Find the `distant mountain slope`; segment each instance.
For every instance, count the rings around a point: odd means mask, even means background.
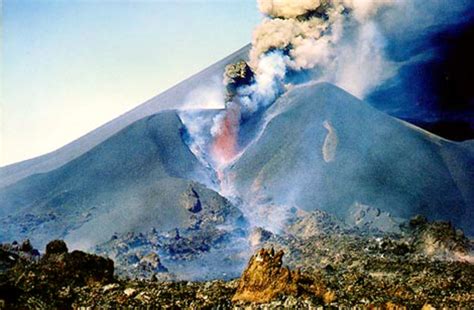
[[[181,133],[183,126],[175,111],[166,111],[155,115],[139,120],[84,154],[55,170],[45,173],[32,175],[12,185],[0,189],[0,241],[25,238],[30,238],[40,246],[52,238],[65,238],[74,242],[89,242],[109,238],[115,232],[124,232],[148,229],[152,227],[167,229],[181,226],[188,217],[188,212],[178,204],[181,195],[194,180],[209,184],[213,174],[201,165],[182,140]]]
[[[166,109],[175,109],[180,107],[184,102],[189,93],[194,89],[207,82],[214,77],[221,78],[226,65],[240,59],[246,59],[250,46],[248,45],[202,71],[142,104],[130,111],[98,128],[82,137],[57,150],[42,156],[0,168],[0,187],[6,186],[33,174],[46,172],[55,169],[81,155],[127,126],[140,119]]]
[[[474,205],[474,153],[471,144],[450,142],[380,112],[333,85],[323,83],[296,87],[278,100],[269,112],[278,114],[268,124],[262,134],[228,170],[227,174],[232,179],[236,195],[242,197],[251,208],[253,204],[291,205],[308,210],[321,209],[343,217],[350,206],[357,203],[373,206],[399,217],[406,217],[420,213],[432,218],[450,220],[473,234],[472,220]]]

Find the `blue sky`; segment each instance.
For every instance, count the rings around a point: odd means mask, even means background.
[[[200,0],[122,1],[20,0],[4,0],[2,11],[2,54],[0,158],[0,166],[40,155],[54,150],[134,107],[248,43],[253,29],[260,19],[254,0]]]

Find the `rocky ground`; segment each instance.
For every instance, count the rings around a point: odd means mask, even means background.
[[[167,309],[188,308],[242,309],[295,308],[339,308],[350,307],[391,309],[404,308],[474,308],[474,266],[472,258],[472,242],[447,222],[429,222],[421,215],[388,230],[384,223],[383,230],[362,217],[379,213],[363,208],[358,213],[360,225],[349,225],[321,211],[309,213],[298,211],[281,233],[275,234],[257,227],[246,238],[253,253],[239,278],[221,280],[183,281],[167,268],[166,262],[172,257],[181,262],[198,260],[226,242],[214,238],[194,237],[188,231],[165,234],[157,232],[114,237],[105,249],[115,249],[114,245],[125,243],[127,251],[114,253],[116,265],[114,277],[114,264],[112,260],[78,251],[68,252],[66,244],[60,241],[50,242],[43,256],[27,242],[2,245],[0,249],[0,308],[121,308],[154,307]],[[126,269],[125,258],[133,254],[136,249],[135,257]],[[167,260],[161,259],[160,253],[169,256]],[[144,248],[156,250],[142,254]],[[150,240],[155,240],[153,249],[150,245]],[[198,248],[197,244],[210,246]]]
[[[242,247],[247,247],[246,231],[248,225],[241,211],[224,198],[217,196],[206,199],[207,204],[202,203],[202,198],[191,186],[182,196],[180,203],[191,214],[187,226],[166,231],[162,231],[155,229],[140,233],[114,234],[110,240],[91,249],[95,254],[112,258],[115,263],[117,276],[142,279],[149,279],[153,276],[159,279],[169,279],[178,280],[183,279],[204,280],[224,277],[228,279],[237,277],[245,264],[247,258],[234,260],[238,255]],[[212,266],[215,268],[204,268],[209,264],[214,264],[218,261],[222,262],[227,266]],[[223,269],[227,275],[223,276]],[[217,255],[220,259],[215,259]]]

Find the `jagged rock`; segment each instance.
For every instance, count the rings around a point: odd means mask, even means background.
[[[81,251],[72,251],[66,259],[66,268],[70,269],[65,271],[65,275],[69,275],[74,278],[80,283],[84,283],[85,284],[97,282],[104,283],[112,281],[114,272],[114,264],[112,260],[95,255],[86,253]]]
[[[439,221],[433,222],[418,226],[415,232],[415,246],[426,255],[431,256],[439,256],[444,258],[451,255],[460,254],[466,255],[470,250],[469,241],[460,230],[456,230],[449,222]]]
[[[23,264],[28,264],[36,262],[40,254],[38,250],[33,248],[29,240],[25,240],[20,246],[15,242],[11,244],[0,244],[0,276],[7,271],[12,268],[18,263]]]
[[[37,264],[31,266],[28,270],[34,274],[33,283],[38,278],[63,286],[72,285],[86,285],[92,283],[106,283],[113,280],[114,268],[113,260],[80,251],[67,252],[67,246],[65,242],[61,240],[55,240],[48,244],[46,254],[41,258]]]
[[[120,285],[116,283],[110,283],[112,284],[108,284],[102,287],[102,292],[105,293],[112,290],[115,290],[120,287]]]
[[[6,287],[9,285],[5,284],[2,285],[3,280],[2,282],[1,276],[6,273],[6,272],[12,268],[20,261],[21,257],[17,254],[13,252],[0,248],[0,292],[2,288],[2,287]],[[4,294],[0,294],[0,296],[2,295]]]
[[[46,254],[38,260],[35,260],[32,254],[25,255],[25,254],[15,256],[17,261],[6,270],[4,274],[0,274],[0,278],[5,277],[4,280],[0,279],[0,286],[1,290],[5,290],[9,296],[9,303],[15,303],[21,305],[31,305],[31,300],[37,298],[46,304],[50,308],[69,308],[73,298],[72,288],[96,283],[100,283],[104,284],[113,281],[114,265],[112,260],[79,251],[67,252],[67,246],[65,242],[60,240],[54,240],[47,245],[46,250]],[[6,252],[9,257],[13,257],[14,253],[10,252]],[[18,250],[18,247],[11,247]],[[27,243],[26,248],[30,248]],[[4,297],[0,294],[0,299]],[[31,306],[35,308],[40,306]],[[33,253],[34,249],[29,252]]]
[[[298,238],[305,239],[320,235],[329,232],[338,231],[339,227],[343,225],[343,223],[333,216],[323,211],[319,210],[316,210],[311,212],[305,212],[299,211],[294,219],[292,219],[286,229],[286,233],[287,233]]]
[[[285,262],[290,268],[283,267],[281,254],[276,254],[270,250],[262,250],[253,256],[241,280],[223,281],[180,281],[169,273],[153,273],[155,278],[127,279],[118,279],[111,284],[102,282],[78,281],[80,274],[64,272],[72,268],[70,262],[72,253],[63,253],[46,256],[39,261],[27,260],[29,256],[19,250],[21,246],[8,244],[0,245],[0,259],[14,256],[17,260],[9,269],[6,276],[0,271],[0,305],[4,303],[6,309],[27,308],[102,308],[106,309],[127,308],[148,308],[158,305],[163,308],[212,309],[321,309],[326,305],[332,308],[421,309],[425,303],[441,309],[450,308],[473,309],[472,286],[474,275],[474,265],[463,261],[447,260],[440,256],[426,256],[422,250],[415,247],[425,234],[432,235],[444,242],[443,236],[448,236],[448,240],[464,237],[462,233],[445,222],[427,223],[402,234],[388,234],[382,235],[361,234],[358,230],[331,229],[305,239],[297,238],[293,235],[275,234],[266,242],[285,249]],[[131,234],[127,236],[135,246],[143,244],[154,238],[159,245],[177,240],[161,237],[156,230],[145,234]],[[194,235],[185,231],[179,241],[198,245],[198,241],[190,242]],[[142,261],[150,252],[141,247],[133,253]],[[407,245],[411,252],[404,255],[396,254],[402,244]],[[238,299],[238,293],[246,293],[247,299]],[[113,241],[120,242],[123,235]],[[300,267],[302,272],[294,271]]]
[[[373,207],[356,202],[350,208],[345,220],[348,225],[362,229],[370,231],[375,231],[395,233],[400,233],[400,224],[402,221],[402,219],[391,216],[390,213],[381,211],[379,208]]]
[[[388,254],[393,255],[397,255],[401,256],[415,251],[411,245],[407,242],[397,240],[393,240],[389,238],[382,238],[378,244],[378,251],[386,255]]]
[[[411,236],[411,241],[416,251],[420,254],[426,255],[430,257],[441,259],[452,259],[456,260],[460,256],[468,256],[468,261],[474,262],[474,258],[472,256],[472,248],[469,240],[461,229],[456,229],[450,222],[442,221],[437,221],[429,222],[425,216],[417,215],[409,220],[407,223],[403,223],[401,227],[407,234]]]
[[[181,202],[184,207],[189,211],[193,213],[197,213],[201,211],[202,207],[200,199],[198,194],[193,187],[189,187],[188,190],[183,193],[181,197]]]
[[[233,252],[226,255],[222,248],[234,246],[233,241],[244,243],[243,238],[246,234],[245,230],[247,223],[241,211],[227,199],[197,183],[193,183],[180,193],[179,205],[185,210],[190,210],[184,213],[189,217],[183,226],[163,230],[156,228],[151,228],[146,231],[116,234],[106,242],[98,245],[94,249],[95,253],[106,256],[113,257],[115,262],[117,275],[144,279],[148,279],[156,272],[154,268],[140,264],[140,260],[147,254],[152,252],[159,253],[161,262],[165,262],[166,268],[171,272],[176,272],[192,264],[203,255],[207,255],[212,250],[222,251],[223,255],[219,255],[218,259],[225,263],[221,264],[220,270],[213,270],[214,274],[224,274],[229,275],[228,263],[233,264],[233,276],[237,276],[241,272],[238,269],[246,258],[239,258],[238,262],[232,261]],[[159,268],[160,278],[164,277],[163,268]]]
[[[325,304],[330,304],[336,300],[337,299],[336,294],[334,291],[326,291],[323,295],[323,300]]]
[[[28,252],[32,252],[34,250],[32,245],[31,244],[29,239],[27,239],[23,241],[20,247],[20,251],[30,253]]]
[[[135,295],[137,291],[135,288],[128,288],[124,290],[124,294],[128,297],[131,297]]]
[[[50,242],[49,242],[46,247],[46,255],[50,255],[67,253],[68,251],[68,249],[66,243],[62,240],[54,240]]]
[[[287,267],[283,267],[282,260],[284,252],[280,251],[275,254],[273,249],[270,250],[262,249],[252,256],[247,267],[242,275],[236,292],[232,300],[235,302],[253,302],[262,303],[269,302],[280,294],[295,295],[298,293],[298,283],[301,277],[299,272],[293,272]]]
[[[230,64],[225,67],[224,78],[224,84],[226,85],[229,96],[232,97],[235,93],[238,87],[243,85],[247,85],[251,83],[254,78],[254,74],[252,70],[248,64],[243,59],[235,63]]]
[[[158,254],[155,252],[150,252],[150,253],[146,255],[141,259],[139,263],[142,268],[150,268],[152,271],[157,272],[166,272],[169,270],[164,266],[163,266],[160,259]]]
[[[428,221],[426,217],[422,215],[417,215],[413,217],[412,217],[409,222],[409,226],[411,229],[415,229],[418,227],[420,227],[428,223]]]

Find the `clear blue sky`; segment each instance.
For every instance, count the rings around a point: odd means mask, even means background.
[[[3,0],[2,16],[1,97],[0,166],[37,156],[54,150],[123,113],[250,42],[252,29],[260,20],[255,0],[185,0],[125,1],[91,0],[87,1],[57,0]]]

